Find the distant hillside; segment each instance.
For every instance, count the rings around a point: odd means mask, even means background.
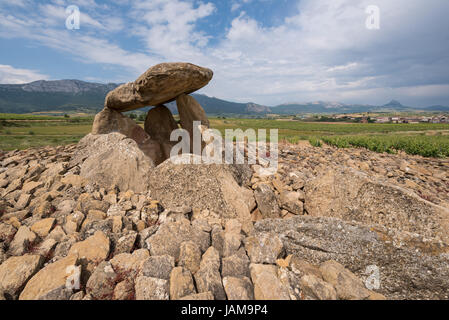
[[[0,84],[0,113],[24,113],[48,111],[59,111],[68,112],[73,111],[93,113],[98,112],[103,107],[105,95],[119,85],[113,83],[107,84],[91,83],[78,80],[65,80],[47,81],[41,80],[26,84]],[[419,110],[428,111],[449,111],[449,106],[438,106],[424,107],[419,109],[405,106],[394,100],[382,106],[367,105],[320,101],[303,103],[288,103],[273,107],[266,106],[253,103],[236,103],[196,93],[192,94],[203,107],[208,114],[219,115],[239,115],[258,116],[271,113],[285,115],[293,115],[307,113],[353,113],[368,112],[415,111]],[[177,113],[176,102],[167,104],[173,113]]]
[[[86,111],[96,111],[101,110],[106,94],[118,86],[117,84],[98,84],[75,80],[41,81],[43,80],[26,84],[0,85],[0,111],[7,113],[24,113],[44,111],[71,111],[75,110]]]
[[[336,102],[332,102],[316,101],[318,102],[301,103],[297,103],[283,104],[272,108],[272,113],[283,114],[289,114],[312,113],[349,113],[366,112],[373,111],[380,107],[365,105],[354,105],[344,104]]]
[[[103,106],[105,97],[107,93],[117,87],[119,84],[105,84],[91,83],[78,80],[69,80],[47,81],[42,80],[26,84],[0,84],[0,112],[5,113],[25,113],[45,111],[73,111],[98,112]],[[208,114],[251,114],[266,113],[271,110],[267,107],[251,103],[237,103],[209,97],[205,95],[197,94],[193,94]],[[173,102],[167,105],[174,113],[177,113],[176,104]]]

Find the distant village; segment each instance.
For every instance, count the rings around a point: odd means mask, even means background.
[[[383,123],[406,124],[433,123],[436,124],[449,124],[449,114],[441,114],[430,116],[377,116],[362,114],[337,114],[335,115],[326,115],[316,116],[304,115],[299,118],[301,119],[295,118],[298,120],[312,121],[341,122],[373,123]]]

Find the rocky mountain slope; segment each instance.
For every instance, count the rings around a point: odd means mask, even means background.
[[[41,80],[26,84],[0,84],[0,112],[9,113],[22,113],[46,111],[77,111],[98,112],[102,108],[105,96],[110,91],[116,88],[119,84],[103,84],[86,82],[78,80],[65,80],[47,81]],[[379,106],[319,101],[306,103],[287,103],[276,106],[267,106],[250,103],[242,103],[232,102],[201,94],[193,94],[208,114],[219,114],[262,115],[270,113],[285,114],[314,113],[346,113],[392,111],[415,111],[417,109],[405,106],[394,100],[387,104]],[[449,111],[449,106],[431,106],[419,108],[426,111]],[[175,105],[172,103],[167,105],[172,112],[177,112]]]
[[[105,179],[85,175],[83,168],[94,154],[85,144],[4,152],[0,156],[0,299],[196,299],[449,299],[449,161],[402,155],[378,154],[358,149],[314,148],[307,144],[280,145],[279,170],[273,175],[260,166],[192,165],[174,164],[169,160],[156,167],[146,163],[148,185],[145,190],[131,190],[136,186],[126,185],[126,178],[139,173],[143,165],[136,143],[117,133],[103,136],[120,149],[121,159],[114,156],[104,159],[106,167],[114,165],[115,170],[100,172]],[[109,176],[115,176],[115,184],[109,185]]]

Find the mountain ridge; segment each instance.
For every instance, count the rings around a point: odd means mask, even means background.
[[[113,83],[102,84],[73,79],[64,79],[62,80],[40,80],[23,84],[0,84],[0,112],[7,113],[23,113],[47,111],[73,111],[98,112],[103,108],[104,100],[107,93],[121,84]],[[319,101],[300,103],[285,103],[275,106],[260,105],[252,102],[245,103],[233,102],[197,93],[193,95],[203,107],[208,114],[237,114],[248,115],[285,114],[318,113],[349,113],[368,112],[420,110],[425,111],[449,111],[449,106],[440,105],[415,108],[402,105],[399,101],[393,100],[386,104],[381,106],[358,104],[348,104],[332,101]],[[176,103],[172,102],[166,105],[173,113],[177,113]]]

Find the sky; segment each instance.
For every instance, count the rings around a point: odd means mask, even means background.
[[[215,78],[200,93],[232,101],[257,103],[271,106],[289,102],[332,101],[351,103],[382,105],[394,99],[409,106],[449,105],[449,0],[179,0],[0,0],[0,83],[23,83],[39,80],[78,79],[91,82],[118,83],[133,81],[151,66],[163,62],[189,62],[213,69]],[[73,26],[71,11],[65,11],[71,5],[78,6],[80,14],[79,29],[67,29],[66,22]],[[379,15],[372,20],[372,11],[366,12],[368,6],[378,7]],[[367,21],[378,21],[378,28],[367,27]]]

